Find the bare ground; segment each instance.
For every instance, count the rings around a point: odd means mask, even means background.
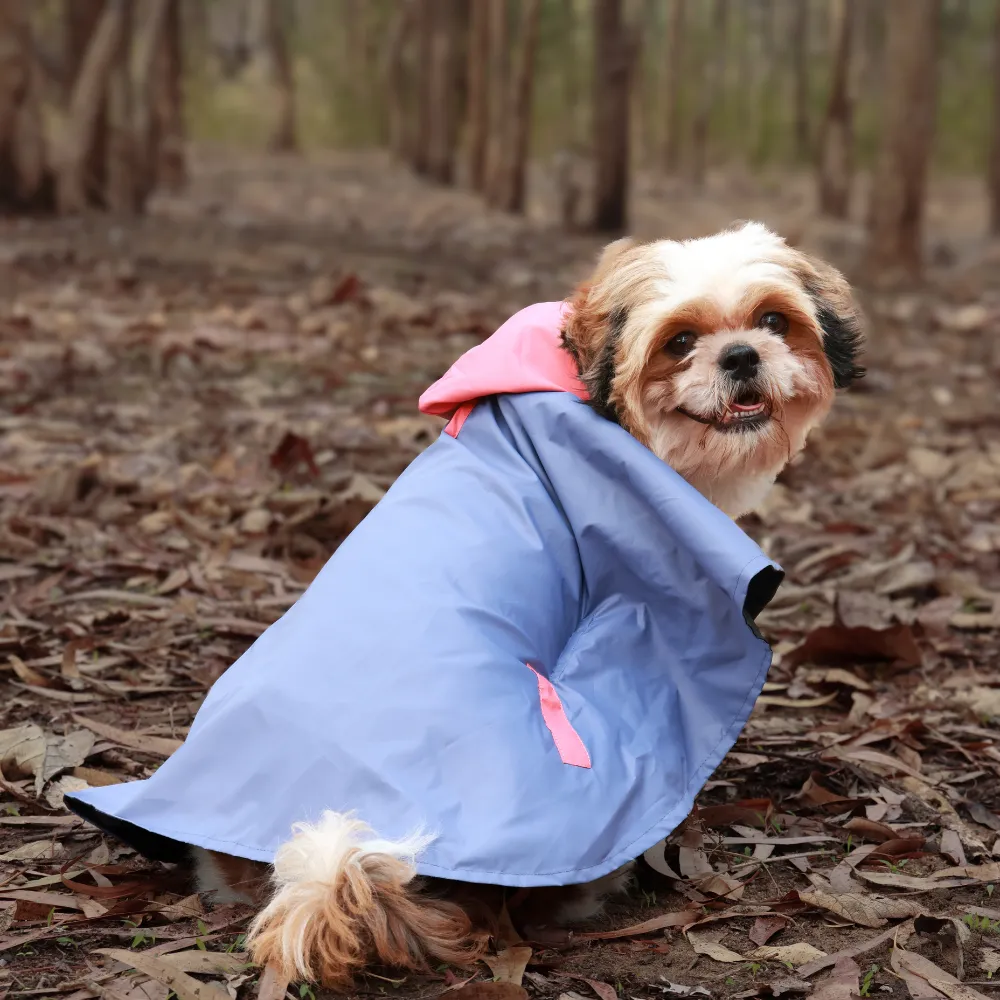
[[[0,854],[0,994],[158,1000],[211,996],[281,995],[242,962],[243,912],[193,897],[181,878],[96,837],[61,806],[65,789],[147,775],[182,738],[208,686],[301,591],[337,544],[440,426],[415,412],[416,395],[460,354],[527,302],[562,297],[586,271],[599,242],[549,228],[540,203],[534,224],[488,214],[469,195],[429,189],[374,156],[332,157],[309,161],[205,156],[190,191],[135,224],[104,219],[4,222],[0,256]],[[761,625],[777,652],[768,687],[742,739],[701,796],[698,812],[640,872],[634,892],[581,934],[531,943],[523,985],[531,995],[684,996],[700,988],[717,997],[814,993],[828,999],[885,992],[928,997],[991,994],[1000,950],[1000,903],[991,898],[1000,873],[1000,729],[1000,525],[1000,291],[996,247],[979,235],[981,202],[973,184],[938,184],[931,204],[933,269],[922,291],[865,296],[873,327],[867,381],[840,400],[834,416],[747,527],[789,573]],[[639,235],[696,236],[736,218],[758,216],[862,278],[857,224],[832,226],[811,217],[808,181],[789,177],[760,182],[718,175],[703,196],[647,179],[636,202]],[[435,997],[470,973],[441,969],[425,977],[366,976],[357,993]],[[820,957],[882,939],[834,968]],[[521,979],[506,960],[499,978]]]

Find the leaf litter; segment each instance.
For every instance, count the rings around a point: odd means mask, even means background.
[[[331,552],[441,428],[415,411],[416,396],[456,357],[526,302],[559,297],[587,270],[599,241],[493,215],[366,158],[238,167],[271,172],[274,197],[234,181],[234,166],[222,156],[202,163],[188,194],[156,208],[152,225],[119,227],[120,250],[109,256],[101,220],[85,229],[44,221],[5,229],[8,304],[0,317],[0,914],[0,994],[143,1000],[308,996],[266,970],[246,969],[242,938],[250,912],[196,897],[180,871],[147,862],[70,817],[61,799],[67,790],[146,777],[180,744],[208,687],[306,587]],[[513,925],[489,966],[368,981],[413,998],[447,992],[509,1000],[591,993],[599,997],[797,995],[837,1000],[902,982],[912,995],[970,1000],[997,970],[1000,797],[1000,533],[1000,449],[990,432],[999,359],[998,292],[984,285],[955,306],[981,318],[983,337],[947,321],[953,292],[932,278],[917,310],[893,296],[866,300],[874,330],[868,368],[893,374],[846,396],[746,527],[789,573],[759,624],[776,653],[766,688],[738,744],[710,780],[689,820],[639,862],[635,889],[588,926],[523,942]],[[671,204],[670,225],[715,226],[691,208]],[[662,226],[664,206],[640,191],[645,226]],[[302,190],[309,191],[316,230],[294,219]],[[230,219],[264,219],[278,240]]]

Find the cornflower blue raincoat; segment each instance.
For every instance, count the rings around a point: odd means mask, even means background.
[[[75,812],[154,858],[177,861],[188,844],[267,862],[298,820],[317,820],[324,810],[353,811],[384,838],[399,839],[419,828],[437,835],[416,865],[426,875],[515,886],[559,885],[594,880],[639,855],[678,825],[744,725],[770,665],[770,649],[752,624],[779,584],[782,573],[738,526],[628,433],[590,408],[573,363],[559,343],[565,305],[545,302],[525,309],[458,361],[420,400],[423,411],[453,418],[440,438],[416,459],[337,551],[295,604],[212,687],[182,747],[147,780],[85,790],[65,798]]]

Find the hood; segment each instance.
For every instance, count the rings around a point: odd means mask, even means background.
[[[464,406],[491,395],[548,391],[569,392],[586,401],[588,394],[579,378],[574,360],[562,346],[561,331],[569,306],[563,302],[546,302],[530,306],[515,314],[487,339],[461,356],[444,375],[424,392],[419,401],[419,408],[424,413],[449,418]]]

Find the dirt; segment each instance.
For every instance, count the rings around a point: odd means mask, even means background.
[[[602,241],[556,230],[538,204],[534,222],[488,214],[470,194],[431,189],[374,155],[303,160],[203,153],[185,195],[157,201],[149,218],[4,221],[0,263],[0,673],[0,994],[167,1000],[168,987],[93,949],[239,951],[246,914],[190,897],[191,887],[72,821],[59,796],[76,781],[125,781],[150,773],[185,733],[209,685],[290,603],[403,467],[438,434],[441,422],[416,413],[416,396],[459,355],[526,303],[563,296],[584,276]],[[671,877],[640,864],[636,887],[581,933],[599,934],[689,909],[690,924],[614,938],[535,943],[524,986],[537,997],[611,990],[645,1000],[703,986],[715,997],[799,994],[831,977],[829,968],[800,979],[801,958],[756,960],[751,932],[766,917],[784,925],[767,943],[837,952],[897,928],[896,955],[917,954],[988,994],[990,949],[1000,950],[1000,910],[992,911],[1000,827],[999,675],[1000,295],[996,248],[977,234],[978,190],[949,180],[932,195],[931,272],[920,290],[862,292],[872,328],[866,380],[839,400],[833,416],[746,527],[787,570],[786,584],[759,621],[776,652],[768,686],[744,734],[662,856]],[[643,178],[634,208],[639,235],[691,236],[753,214],[833,260],[860,282],[858,222],[834,226],[811,217],[808,179],[763,180],[717,175],[701,197]],[[359,983],[358,995],[437,996],[468,973],[441,969],[425,977],[378,973]],[[866,927],[798,896],[831,888],[914,912]],[[906,990],[888,942],[856,958],[855,993]],[[3,754],[3,736],[15,730],[68,761],[52,776]],[[229,995],[248,996],[260,987],[255,969],[225,973]],[[963,868],[968,885],[940,890],[926,880],[944,868]],[[714,933],[738,961],[697,954],[692,944]],[[39,903],[11,892],[60,894]]]

